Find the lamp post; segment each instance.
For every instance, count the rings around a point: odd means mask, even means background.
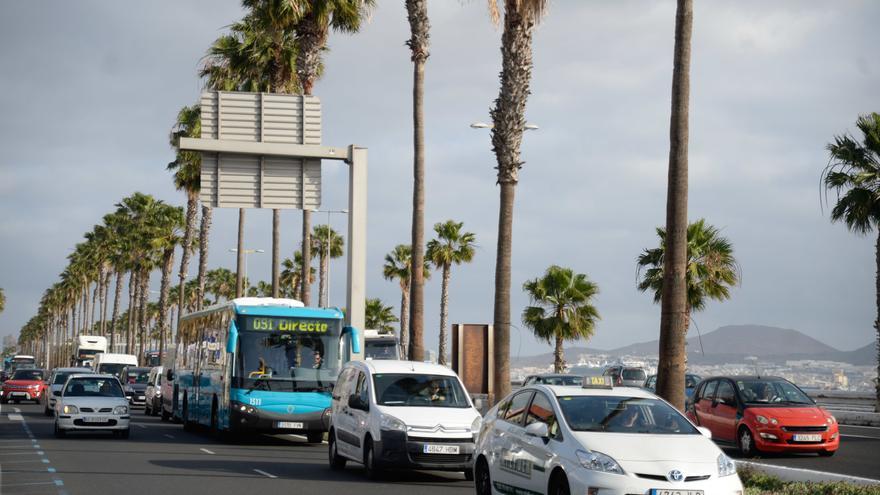
[[[243,249],[242,252],[245,256],[244,257],[244,263],[243,280],[247,282],[247,260],[249,254],[261,253],[265,253],[265,250],[261,249]],[[238,249],[234,248],[227,250],[231,253],[238,253]],[[245,297],[247,288],[245,288],[244,295]]]
[[[346,209],[340,209],[338,210],[311,210],[316,213],[327,213],[327,225],[326,248],[327,264],[328,264],[325,284],[326,300],[327,306],[329,306],[330,286],[330,239],[331,235],[330,218],[331,213],[337,213],[346,214],[350,212]]]

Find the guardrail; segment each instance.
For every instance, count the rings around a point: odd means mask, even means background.
[[[875,412],[876,399],[873,395],[865,392],[835,391],[809,391],[808,395],[816,401],[818,405],[832,412],[840,424],[859,426],[880,426],[880,413]]]

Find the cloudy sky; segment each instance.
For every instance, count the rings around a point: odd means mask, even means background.
[[[866,0],[833,2],[714,0],[696,2],[693,39],[690,153],[690,218],[704,217],[732,241],[744,275],[730,302],[712,303],[695,320],[704,332],[729,324],[765,324],[797,329],[843,350],[871,342],[874,305],[874,239],[859,237],[828,221],[820,202],[819,175],[828,158],[823,146],[836,134],[853,130],[857,114],[878,110],[880,3]],[[177,204],[184,204],[163,167],[173,158],[166,137],[179,107],[196,102],[202,85],[195,74],[208,45],[243,14],[236,0],[2,2],[0,11],[0,286],[7,292],[7,309],[0,317],[0,334],[15,333],[36,310],[40,295],[64,268],[68,251],[120,198],[139,190]],[[554,263],[570,267],[598,282],[601,292],[596,303],[603,318],[590,345],[606,349],[657,337],[660,309],[636,289],[635,257],[657,241],[653,229],[664,222],[674,11],[674,1],[555,1],[535,37],[535,66],[527,119],[541,127],[526,134],[515,210],[512,321],[529,301],[518,288]],[[488,120],[488,110],[498,91],[500,31],[491,26],[483,0],[431,2],[431,54],[426,73],[427,232],[435,222],[455,218],[476,234],[479,246],[474,263],[454,268],[450,296],[452,322],[491,322],[498,199],[488,132],[468,128],[470,122]],[[325,76],[315,88],[324,105],[324,144],[369,147],[368,294],[398,308],[398,285],[381,279],[383,254],[409,238],[411,193],[411,66],[407,46],[408,28],[403,2],[382,1],[358,36],[332,35]],[[234,268],[236,211],[217,210],[212,234],[210,265]],[[346,208],[346,169],[333,162],[325,166],[324,208]],[[247,247],[270,249],[271,213],[252,210],[247,216]],[[426,289],[427,343],[436,349],[439,306],[439,276],[434,276]],[[291,254],[299,240],[299,211],[283,214],[283,250]],[[528,355],[550,348],[514,328],[511,353]],[[332,270],[332,303],[344,305],[344,260],[338,260]],[[249,278],[269,280],[269,254],[251,257]],[[332,225],[342,231],[345,219],[336,215]]]

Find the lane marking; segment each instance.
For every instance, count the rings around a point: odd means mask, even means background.
[[[840,437],[854,438],[869,439],[880,441],[880,437],[868,436],[864,435],[842,434],[840,434]]]
[[[170,439],[174,439],[175,437],[173,435],[169,434],[164,434],[165,437]]]
[[[21,413],[21,409],[17,407],[13,407],[14,412],[19,413]]]
[[[10,413],[9,415],[8,413],[8,419],[11,421],[23,421],[24,419],[22,415],[17,413],[15,414]]]
[[[880,427],[872,426],[852,425],[839,425],[840,427],[847,428],[856,428],[869,429],[873,429],[877,430],[880,429]]]
[[[134,425],[140,428],[144,429],[148,428],[144,425],[139,423],[137,423]]]
[[[767,468],[771,468],[797,472],[825,475],[871,483],[873,484],[880,483],[880,480],[838,473],[801,468],[796,468],[782,465],[761,463],[749,461],[736,461],[748,465],[749,465]]]
[[[204,448],[200,448],[200,450],[210,455],[215,455],[215,452],[212,451],[208,449]]]
[[[278,477],[264,471],[258,469],[254,469],[254,471],[271,479],[275,479]]]
[[[23,451],[13,452],[8,452],[0,453],[0,456],[5,455],[24,455],[34,453],[34,452],[26,450],[21,450]],[[41,455],[44,453],[41,450],[40,452],[36,452],[36,454]]]
[[[50,481],[46,482],[36,482],[24,483],[6,484],[2,485],[6,488],[7,487],[30,486],[37,485],[53,485],[57,484],[53,481]]]

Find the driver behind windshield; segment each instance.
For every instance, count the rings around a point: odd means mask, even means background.
[[[431,380],[419,391],[419,395],[427,398],[432,402],[442,402],[446,400],[446,396],[441,390],[440,384],[438,380]]]

